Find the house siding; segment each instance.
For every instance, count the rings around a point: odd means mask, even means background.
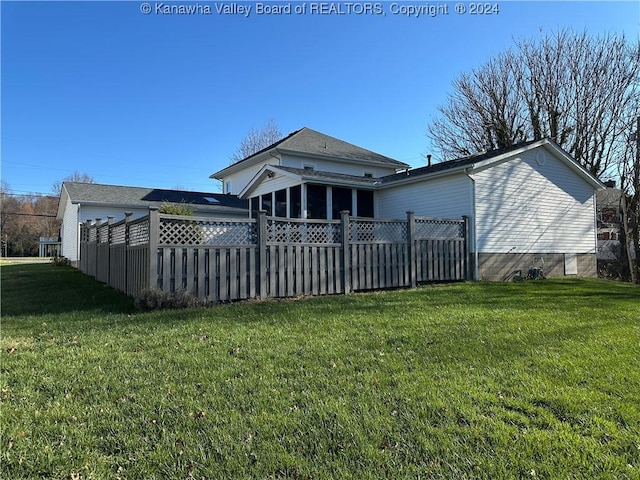
[[[80,222],[86,222],[88,219],[94,222],[99,218],[103,223],[108,221],[108,216],[114,216],[113,222],[117,222],[123,220],[125,217],[125,211],[132,212],[132,219],[136,219],[146,215],[150,212],[148,208],[121,208],[94,206],[82,206],[80,212]]]
[[[251,197],[255,197],[259,195],[268,194],[282,189],[301,184],[300,180],[289,177],[282,175],[277,175],[272,178],[264,178],[257,187],[250,195]]]
[[[503,162],[473,175],[475,182],[477,250],[482,253],[508,253],[512,254],[531,253],[595,253],[596,242],[594,189],[554,156],[550,154],[542,147]]]
[[[61,255],[67,258],[72,262],[77,262],[78,258],[78,205],[67,201],[65,208],[61,229]]]
[[[393,174],[397,171],[394,167],[370,166],[365,164],[361,165],[321,159],[289,155],[282,155],[282,166],[297,168],[304,168],[305,165],[313,165],[316,171],[320,171],[344,174],[358,176],[364,176],[365,172],[373,174],[374,177],[380,177]]]
[[[423,181],[411,184],[405,184],[381,190],[376,193],[377,199],[377,216],[383,218],[404,218],[407,211],[412,211],[419,216],[454,218],[459,218],[464,215],[472,216],[471,181],[464,173],[435,179],[427,179]]]
[[[231,181],[231,190],[229,191],[224,190],[224,193],[228,193],[236,195],[240,193],[245,186],[250,182],[261,169],[264,165],[280,165],[279,158],[272,157],[268,160],[262,161],[235,173],[225,176],[223,180],[223,189],[226,189],[227,182]]]

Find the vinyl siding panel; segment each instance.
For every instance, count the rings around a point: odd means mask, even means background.
[[[83,223],[90,219],[93,223],[98,218],[100,218],[102,223],[107,222],[109,214],[110,215],[114,216],[113,222],[117,222],[123,220],[125,217],[125,211],[132,212],[132,220],[145,216],[149,213],[149,208],[125,208],[113,206],[114,207],[94,206],[89,206],[83,205],[80,210],[80,217],[79,221]]]
[[[265,178],[255,190],[251,194],[251,198],[256,196],[273,192],[302,183],[297,179],[296,179],[282,175],[277,175],[272,178]]]
[[[78,261],[78,222],[78,208],[77,204],[72,204],[68,199],[64,210],[61,228],[61,255],[73,262]]]
[[[364,176],[365,172],[372,173],[374,177],[381,177],[395,173],[395,167],[389,167],[361,165],[321,159],[301,157],[288,155],[283,155],[282,160],[282,166],[297,168],[304,168],[305,165],[313,165],[316,171],[320,171],[345,174],[347,175]]]
[[[479,252],[494,253],[595,253],[595,190],[559,160],[542,147],[535,150],[529,151],[473,175],[476,182],[477,247]]]
[[[464,174],[456,174],[437,179],[433,179],[384,189],[377,192],[376,197],[378,217],[385,218],[404,218],[407,211],[412,211],[418,216],[423,216],[449,218],[459,218],[463,215],[472,215],[471,180]]]
[[[231,192],[224,192],[237,195],[254,177],[261,169],[265,165],[280,165],[279,159],[275,158],[271,158],[270,160],[264,161],[251,166],[233,174],[231,174],[225,177],[223,183],[223,192],[227,181],[231,181]]]

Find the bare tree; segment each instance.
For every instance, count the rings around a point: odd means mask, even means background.
[[[521,141],[551,137],[580,163],[598,177],[614,167],[616,157],[622,154],[619,140],[628,135],[627,125],[628,111],[636,107],[640,98],[638,79],[640,72],[640,43],[628,44],[625,37],[612,34],[594,37],[587,34],[562,31],[535,41],[516,41],[515,49],[494,57],[481,67],[461,76],[453,82],[454,92],[448,96],[446,105],[439,107],[440,116],[428,126],[428,134],[445,159],[468,155],[483,150],[505,147]]]
[[[52,186],[52,192],[54,195],[59,196],[62,190],[62,184],[65,182],[91,183],[95,183],[94,178],[90,175],[86,173],[81,173],[75,170],[74,173],[66,177],[61,180],[56,181]]]
[[[283,136],[275,120],[272,118],[265,122],[263,126],[258,129],[251,129],[241,141],[237,150],[230,158],[230,164],[236,163],[250,156],[276,142],[282,138]]]
[[[618,164],[621,191],[620,204],[622,212],[622,236],[621,240],[622,256],[627,265],[630,280],[635,283],[640,283],[640,115],[637,115],[629,124],[629,132],[635,127],[635,132],[631,135]]]
[[[524,139],[523,125],[525,121],[525,111],[518,93],[518,84],[522,75],[517,58],[509,51],[494,58],[478,69],[463,74],[453,82],[453,92],[448,95],[447,103],[439,108],[442,116],[434,121],[429,127],[430,136],[434,139],[444,158],[452,158],[469,155],[480,151],[506,147]]]

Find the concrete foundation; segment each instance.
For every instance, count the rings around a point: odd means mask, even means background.
[[[535,259],[540,258],[544,259],[543,271],[546,278],[561,277],[580,277],[597,278],[597,272],[596,254],[573,254],[569,256],[562,253],[528,253],[524,254],[478,253],[478,268],[479,280],[486,281],[505,281],[513,279],[517,275],[526,276],[531,266],[541,266]],[[576,257],[573,266],[577,266],[577,274],[572,267],[571,256]]]

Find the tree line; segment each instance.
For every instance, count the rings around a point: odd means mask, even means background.
[[[39,252],[39,237],[59,238],[61,222],[56,218],[62,183],[68,181],[94,183],[93,179],[89,174],[76,172],[67,177],[53,183],[51,195],[33,194],[13,194],[10,184],[3,180],[0,183],[0,233],[1,245],[0,252],[3,257],[38,256]]]

